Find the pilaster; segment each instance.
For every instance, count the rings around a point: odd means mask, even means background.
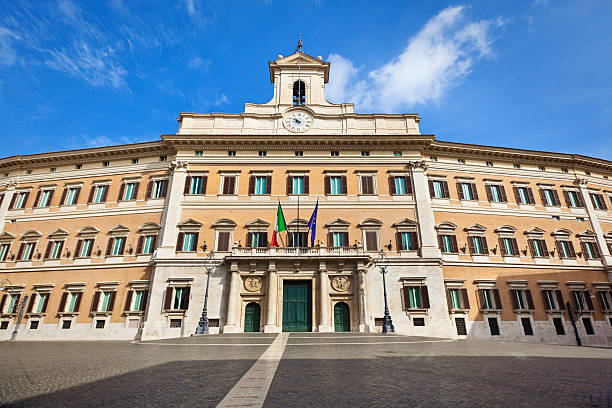
[[[318,328],[318,332],[330,332],[334,330],[330,323],[330,317],[329,306],[330,302],[329,291],[329,280],[326,267],[326,263],[322,260],[319,264],[319,304],[320,318]]]
[[[410,162],[413,190],[417,221],[419,225],[420,243],[420,253],[422,257],[431,258],[441,258],[441,250],[438,248],[437,237],[435,230],[435,222],[430,195],[428,189],[427,177],[425,173],[426,165],[423,160],[418,162]]]
[[[178,229],[177,225],[180,221],[182,211],[180,203],[183,199],[184,186],[188,166],[188,162],[176,161],[171,162],[171,173],[169,177],[168,194],[166,195],[164,208],[162,218],[162,227],[160,233],[160,244],[157,250],[156,258],[169,258],[174,256],[175,252]]]
[[[368,309],[366,293],[367,282],[366,281],[367,276],[366,274],[366,270],[363,264],[359,264],[357,271],[357,292],[359,308],[359,332],[370,332],[371,330],[370,324],[368,322]]]
[[[281,327],[277,325],[277,318],[278,284],[278,276],[275,264],[276,262],[270,261],[268,268],[267,286],[266,295],[266,322],[264,328],[264,333],[276,333],[281,332]]]
[[[578,186],[582,195],[591,226],[592,231],[596,234],[596,239],[602,255],[602,262],[608,274],[608,280],[612,280],[612,258],[600,224],[597,212],[594,207],[588,190],[586,184],[587,184],[587,180],[583,178],[577,178],[575,182]]]
[[[237,312],[240,299],[240,279],[238,267],[236,262],[232,262],[230,270],[229,284],[228,299],[227,314],[223,331],[225,333],[232,333],[239,332],[240,328],[237,322]]]
[[[16,188],[17,184],[14,182],[10,182],[7,187],[4,193],[4,197],[0,206],[0,232],[3,232],[7,214],[9,206],[15,193]]]

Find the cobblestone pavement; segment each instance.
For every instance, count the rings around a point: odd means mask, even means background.
[[[347,334],[291,333],[266,398],[263,407],[396,407],[419,406],[455,407],[492,406],[612,407],[612,349],[469,340],[455,341],[417,337]],[[257,334],[230,334],[155,341],[137,344],[124,342],[0,342],[0,403],[4,406],[114,406],[216,406],[272,343],[277,335]]]

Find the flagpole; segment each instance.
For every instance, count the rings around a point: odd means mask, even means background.
[[[300,233],[300,219],[299,215],[300,207],[300,195],[298,192],[297,216],[297,231],[298,247],[299,249],[300,238],[301,240]]]

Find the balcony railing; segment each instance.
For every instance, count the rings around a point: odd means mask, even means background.
[[[247,247],[232,247],[232,256],[285,256],[289,257],[302,256],[314,256],[334,255],[339,256],[364,255],[363,247],[357,246],[353,246],[349,247],[269,247],[257,247],[253,248]]]

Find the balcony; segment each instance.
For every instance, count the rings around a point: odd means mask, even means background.
[[[270,257],[275,258],[300,257],[310,258],[325,257],[367,257],[371,256],[364,252],[363,247],[357,246],[349,247],[262,247],[251,248],[245,247],[232,247],[231,258],[251,258],[255,257],[266,258]]]

